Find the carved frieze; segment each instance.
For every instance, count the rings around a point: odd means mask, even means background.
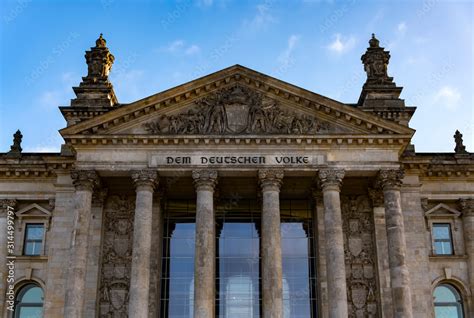
[[[99,301],[100,303],[100,317],[128,317],[128,293],[130,285],[130,278],[132,251],[133,227],[133,221],[135,206],[134,196],[126,197],[113,195],[107,199],[104,211],[105,215],[104,226],[104,236],[102,250],[102,258]]]
[[[370,317],[378,317],[378,288],[376,276],[376,260],[374,238],[374,225],[371,204],[368,196],[364,195],[358,196],[341,196],[341,205],[342,209],[344,241],[346,272],[348,292],[349,318]]]
[[[149,134],[193,135],[210,134],[319,134],[343,129],[334,126],[313,116],[283,109],[276,100],[264,96],[260,93],[244,86],[236,85],[224,89],[196,101],[192,107],[183,112],[161,116],[156,120],[142,124],[144,128]]]

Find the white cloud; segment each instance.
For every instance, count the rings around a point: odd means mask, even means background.
[[[257,8],[257,12],[255,15],[250,21],[246,20],[244,22],[244,27],[248,30],[257,30],[264,29],[270,24],[276,21],[275,17],[270,13],[272,2],[270,1],[264,1],[265,3],[257,5],[256,10]]]
[[[327,47],[329,50],[334,52],[338,54],[342,54],[349,51],[350,50],[355,46],[356,42],[356,41],[355,37],[351,36],[347,37],[342,37],[341,34],[336,34],[335,37],[334,41],[330,43]]]
[[[397,25],[397,29],[399,33],[404,34],[406,32],[407,28],[407,27],[405,22],[402,22]]]
[[[167,51],[171,52],[175,52],[182,49],[184,46],[184,41],[180,40],[175,40],[175,41],[169,44],[166,48]]]
[[[287,64],[288,63],[290,59],[294,49],[298,42],[300,38],[300,36],[298,35],[294,35],[293,33],[288,39],[288,43],[286,48],[280,55],[279,54],[278,61],[283,64]]]
[[[181,40],[175,40],[166,46],[163,50],[170,53],[176,54],[180,54],[191,55],[198,54],[201,50],[199,46],[195,44],[188,45],[185,41]]]
[[[440,104],[440,105],[452,110],[456,108],[458,105],[461,99],[461,95],[457,89],[453,87],[448,86],[444,86],[439,89],[439,91],[435,94],[434,99],[435,103]]]
[[[200,52],[200,47],[198,45],[194,45],[194,44],[190,46],[185,50],[185,54],[190,55],[196,54]]]

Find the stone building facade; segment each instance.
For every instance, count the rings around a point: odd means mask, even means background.
[[[44,317],[275,317],[434,317],[448,311],[450,317],[474,317],[474,155],[466,151],[460,132],[456,132],[454,153],[416,153],[410,141],[415,131],[408,126],[415,109],[399,98],[402,89],[386,74],[390,56],[373,36],[362,59],[367,78],[357,103],[347,105],[238,65],[217,72],[129,104],[119,104],[108,78],[114,59],[101,35],[95,46],[86,52],[88,71],[79,86],[73,88],[77,97],[60,109],[68,124],[60,133],[65,140],[60,153],[22,153],[20,131],[15,134],[11,151],[0,154],[0,199],[2,204],[0,242],[0,311],[6,317],[27,317],[27,311],[43,313]]]

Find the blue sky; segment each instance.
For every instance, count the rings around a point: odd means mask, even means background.
[[[417,130],[413,140],[418,152],[452,152],[454,147],[453,134],[457,128],[464,134],[464,142],[470,152],[474,152],[473,41],[474,4],[469,1],[442,1],[438,0],[408,1],[325,1],[321,0],[291,1],[162,1],[78,0],[74,1],[20,0],[3,0],[0,9],[0,70],[0,152],[8,151],[12,141],[12,135],[18,128],[23,132],[23,151],[59,151],[62,140],[57,130],[66,126],[57,106],[67,106],[74,97],[72,87],[78,85],[87,70],[83,52],[92,46],[101,31],[116,59],[110,76],[120,103],[128,103],[235,64],[240,64],[337,100],[350,103],[356,102],[365,79],[360,57],[366,50],[371,33],[375,32],[384,47],[391,51],[389,73],[398,85],[405,87],[401,95],[408,105],[419,107],[409,126]]]

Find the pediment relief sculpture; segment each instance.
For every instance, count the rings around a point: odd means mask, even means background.
[[[191,108],[179,113],[162,115],[157,119],[143,124],[143,128],[150,134],[192,135],[209,134],[320,134],[337,131],[342,132],[343,128],[337,127],[310,115],[284,109],[276,100],[267,97],[256,91],[240,85],[236,85],[219,91],[196,101]]]

